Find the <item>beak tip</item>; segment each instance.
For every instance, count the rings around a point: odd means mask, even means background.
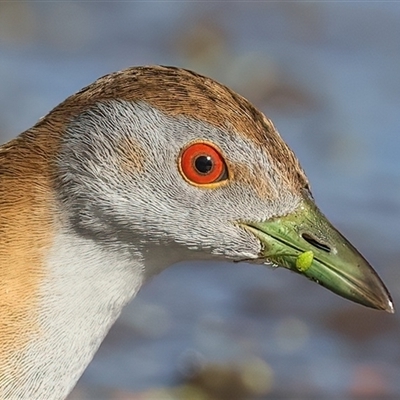
[[[375,308],[375,309],[385,311],[391,314],[395,314],[395,307],[390,294],[387,290],[385,286],[383,291],[381,292],[379,297],[377,296],[373,302],[370,302],[369,306]]]
[[[374,270],[370,267],[376,280],[373,285],[368,287],[368,286],[363,289],[370,289],[362,294],[364,298],[361,304],[380,310],[385,311],[391,314],[395,314],[395,307],[390,293],[384,284],[381,280],[376,274]]]
[[[393,303],[391,299],[388,299],[388,301],[386,307],[385,306],[384,311],[386,311],[391,314],[394,314],[395,312],[395,308]]]
[[[375,303],[378,309],[385,311],[391,314],[395,314],[395,307],[390,293],[387,288],[379,277],[375,274],[376,278],[378,279],[378,283],[379,283],[374,289],[376,301]]]

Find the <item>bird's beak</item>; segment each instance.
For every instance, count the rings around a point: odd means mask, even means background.
[[[363,305],[393,313],[394,309],[390,295],[384,284],[370,265],[352,245],[336,230],[319,210],[311,199],[305,198],[295,212],[283,217],[279,217],[263,222],[241,224],[258,238],[263,244],[262,257],[266,262],[285,267],[303,275],[341,296]]]

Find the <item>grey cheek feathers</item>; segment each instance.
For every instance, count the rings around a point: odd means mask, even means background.
[[[111,101],[98,104],[80,115],[69,125],[64,136],[58,163],[61,179],[58,186],[59,197],[73,228],[83,234],[97,238],[102,241],[126,244],[133,240],[132,232],[137,231],[139,236],[147,241],[167,244],[173,242],[190,249],[201,249],[209,253],[236,258],[256,257],[260,249],[259,241],[232,223],[241,220],[265,220],[275,215],[283,215],[293,210],[299,204],[299,198],[286,189],[275,177],[274,188],[278,196],[273,200],[262,198],[248,185],[233,183],[214,190],[205,190],[194,187],[183,180],[176,166],[177,156],[184,144],[197,139],[207,139],[218,145],[224,153],[229,155],[229,162],[257,167],[255,174],[265,173],[258,179],[269,179],[273,172],[267,156],[248,139],[233,132],[225,132],[208,124],[181,116],[177,117],[168,116],[145,103],[133,103],[122,101]],[[121,154],[118,150],[123,142],[131,144],[133,168],[125,168],[130,163],[121,165]]]

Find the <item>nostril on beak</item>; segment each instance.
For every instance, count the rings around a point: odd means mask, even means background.
[[[319,249],[329,253],[331,250],[329,246],[320,242],[310,235],[306,233],[303,233],[302,235],[303,239],[313,246]]]

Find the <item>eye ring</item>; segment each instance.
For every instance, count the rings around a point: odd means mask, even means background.
[[[207,186],[220,183],[227,180],[228,176],[226,163],[219,149],[217,149],[212,143],[202,141],[200,142],[195,142],[188,145],[181,151],[178,162],[180,172],[186,181],[196,186]]]

